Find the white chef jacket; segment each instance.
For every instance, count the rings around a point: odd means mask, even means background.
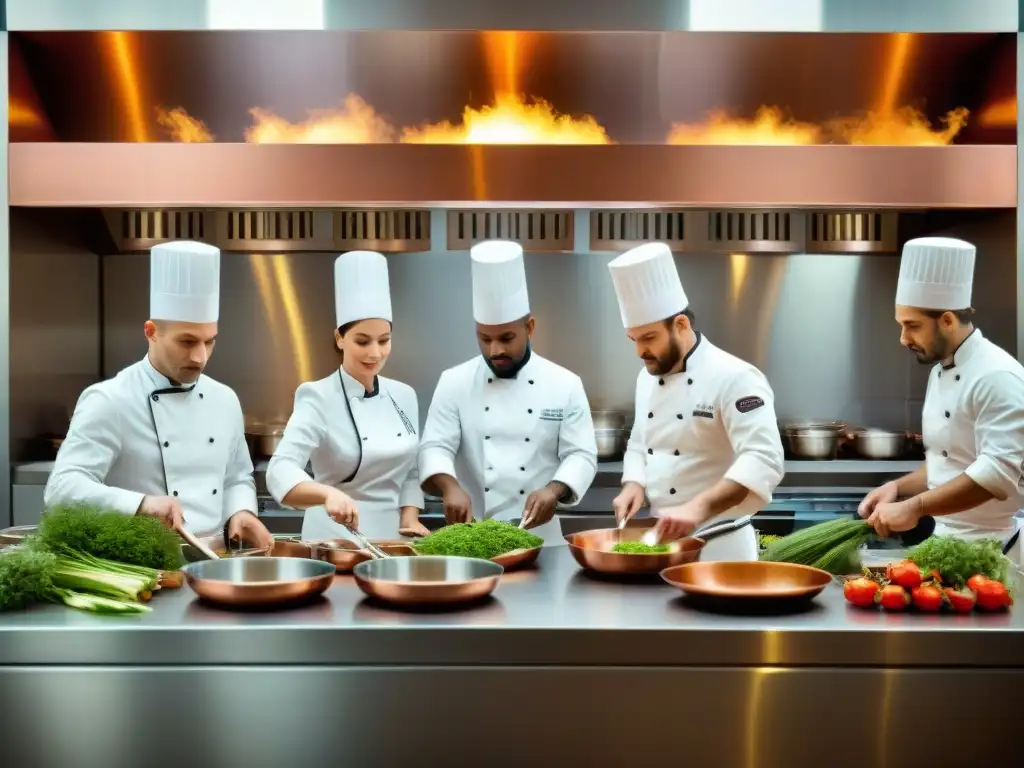
[[[66,437],[59,451],[45,489],[45,506],[83,502],[129,515],[135,514],[145,496],[175,496],[183,507],[185,529],[198,535],[220,534],[227,519],[238,511],[258,512],[253,467],[244,434],[244,417],[235,391],[203,374],[194,385],[178,387],[154,369],[147,356],[110,379],[88,387],[79,398]]]
[[[730,518],[752,513],[768,505],[784,473],[784,454],[775,413],[773,392],[765,376],[755,367],[711,344],[703,335],[698,333],[695,346],[686,356],[680,373],[658,377],[641,370],[636,385],[635,421],[624,460],[623,483],[634,482],[644,486],[655,516],[659,508],[682,505],[724,478],[746,487],[750,492],[743,503],[715,518]],[[740,531],[710,540],[701,557],[706,560],[756,560],[758,553],[756,535],[751,525]]]
[[[352,498],[359,512],[359,531],[371,539],[395,539],[399,537],[400,507],[407,506],[423,509],[423,495],[416,470],[418,411],[417,397],[413,389],[404,383],[378,376],[372,392],[367,393],[361,384],[341,368],[326,378],[301,385],[296,392],[293,411],[278,447],[270,462],[266,476],[268,490],[279,503],[296,486],[311,479],[305,470],[311,461],[314,482],[336,487]],[[352,538],[347,529],[331,520],[322,506],[306,509],[301,536],[306,540]]]
[[[470,497],[474,518],[508,520],[521,517],[527,497],[553,480],[565,484],[571,495],[561,506],[575,506],[590,487],[597,470],[597,449],[589,405],[580,377],[531,351],[529,358],[515,378],[497,378],[481,356],[443,372],[430,405],[419,453],[419,476],[425,480],[440,473],[455,477]],[[548,523],[530,529],[545,540],[546,545],[565,543],[557,516]]]
[[[954,534],[970,538],[987,537],[1006,539],[1015,529],[1014,514],[1024,506],[1024,368],[1015,358],[983,337],[981,330],[975,329],[959,347],[948,366],[936,365],[930,373],[922,414],[923,439],[926,449],[926,467],[928,488],[936,488],[964,473],[988,491],[1008,497],[1003,501],[993,499],[971,510],[936,518],[936,534]],[[1020,553],[1010,552],[1019,561]]]

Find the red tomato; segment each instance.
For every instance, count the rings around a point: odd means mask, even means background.
[[[879,585],[874,581],[868,578],[860,577],[846,581],[844,587],[844,596],[851,603],[859,607],[870,607],[874,605],[874,598],[879,589]]]
[[[920,610],[930,612],[939,611],[943,604],[943,593],[938,587],[928,584],[913,589],[912,593],[914,605]]]
[[[979,610],[990,611],[996,611],[1012,605],[1012,599],[1006,587],[1001,582],[990,580],[986,580],[978,585],[976,590],[977,598],[977,606]]]
[[[887,569],[887,573],[889,581],[908,590],[912,590],[920,586],[923,580],[921,572],[917,565],[908,561],[892,564]]]
[[[981,574],[976,574],[968,579],[966,586],[975,592],[977,592],[981,584],[982,584],[990,580],[987,577]]]
[[[893,611],[903,611],[910,602],[910,597],[904,588],[900,586],[891,584],[883,588],[879,591],[877,600],[886,610]]]
[[[951,587],[946,587],[944,592],[951,608],[955,612],[969,612],[973,610],[975,603],[975,594],[969,590],[957,590]]]

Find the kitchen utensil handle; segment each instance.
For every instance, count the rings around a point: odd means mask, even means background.
[[[711,524],[702,529],[699,529],[690,536],[693,538],[699,538],[705,541],[743,528],[752,522],[754,515],[750,514],[733,520],[727,520]]]
[[[367,551],[368,551],[373,559],[384,559],[390,557],[375,545],[371,543],[367,537],[353,527],[346,525],[346,529],[354,536],[359,544]]]
[[[204,543],[202,542],[190,532],[185,529],[183,525],[176,528],[177,533],[189,544],[209,559],[214,560],[221,559],[218,555]]]

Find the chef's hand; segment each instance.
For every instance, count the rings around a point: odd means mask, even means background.
[[[178,530],[183,527],[183,511],[180,504],[176,498],[165,496],[145,496],[135,514],[149,516],[157,519],[172,530]]]
[[[448,523],[467,523],[473,521],[470,497],[456,482],[445,490],[443,497],[443,503],[445,518]]]
[[[626,482],[620,492],[613,501],[613,509],[617,522],[620,523],[633,517],[639,510],[643,504],[645,493],[643,486],[635,482]]]
[[[529,529],[549,522],[553,517],[558,501],[559,495],[553,488],[546,487],[533,491],[527,498],[522,517],[523,527]]]
[[[898,497],[898,488],[895,481],[891,481],[873,490],[863,499],[858,508],[858,513],[861,517],[866,519],[870,517],[877,507],[882,504],[888,504],[896,501]]]
[[[923,507],[919,495],[899,502],[889,502],[877,504],[868,520],[880,537],[887,537],[892,534],[913,529],[918,523],[922,516]]]
[[[245,546],[268,550],[272,549],[274,542],[272,535],[256,515],[248,511],[238,511],[229,519],[227,529],[227,538],[229,542],[234,541],[241,542]]]
[[[658,510],[658,521],[655,529],[657,533],[659,543],[677,540],[690,535],[695,529],[699,525],[707,519],[708,513],[706,506],[694,500],[684,504],[670,507],[665,507]]]
[[[399,534],[403,536],[415,537],[428,535],[431,532],[420,522],[419,517],[420,510],[415,507],[402,507],[400,517]]]
[[[338,524],[358,530],[359,515],[355,503],[348,495],[336,488],[331,488],[328,492],[323,505],[329,517]]]

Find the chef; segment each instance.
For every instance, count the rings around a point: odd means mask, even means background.
[[[596,474],[597,450],[588,401],[580,377],[533,352],[529,343],[536,323],[530,311],[522,247],[514,242],[488,241],[471,249],[473,304],[477,340],[481,355],[442,373],[430,405],[419,454],[419,473],[426,490],[443,494],[445,516],[450,523],[474,519],[519,520],[549,544],[565,543],[555,515],[556,506],[574,506],[588,490]]]
[[[660,541],[671,540],[690,534],[696,526],[719,516],[732,518],[757,511],[768,504],[784,473],[784,455],[775,415],[773,393],[764,375],[752,365],[716,347],[694,327],[694,320],[669,247],[655,242],[631,250],[612,260],[609,265],[623,324],[645,366],[636,380],[635,421],[624,462],[621,492],[613,502],[617,519],[629,518],[639,510],[646,496],[656,516]],[[757,540],[752,526],[709,540],[701,559],[738,561],[758,559]]]
[[[935,534],[1007,539],[1015,535],[1014,514],[1024,506],[1024,369],[1015,358],[985,338],[973,324],[972,291],[976,246],[957,239],[928,237],[908,241],[903,250],[895,302],[895,317],[901,328],[901,342],[923,364],[932,365],[922,413],[923,438],[926,449],[926,463],[912,473],[875,489],[864,499],[859,510],[881,535],[912,529],[923,515],[936,518]],[[1009,555],[1019,564],[1021,559],[1020,541],[1013,542]]]
[[[416,468],[419,417],[416,392],[408,385],[380,375],[392,349],[392,310],[386,257],[377,252],[353,251],[337,257],[334,267],[336,322],[334,338],[342,364],[323,380],[302,384],[295,393],[293,413],[267,470],[267,489],[284,506],[306,510],[301,533],[304,540],[351,538],[346,526],[354,527],[370,539],[395,539],[400,534],[427,534],[418,517],[424,505]],[[313,478],[305,471],[311,461]]]
[[[45,489],[44,506],[82,503],[128,515],[150,515],[175,528],[181,525],[198,536],[219,533],[254,546],[269,546],[273,539],[256,515],[257,501],[240,400],[232,389],[202,374],[217,340],[219,305],[220,250],[207,244],[186,241],[160,244],[152,248],[150,262],[150,319],[143,324],[149,352],[142,360],[122,370],[114,378],[92,385],[81,394]]]

